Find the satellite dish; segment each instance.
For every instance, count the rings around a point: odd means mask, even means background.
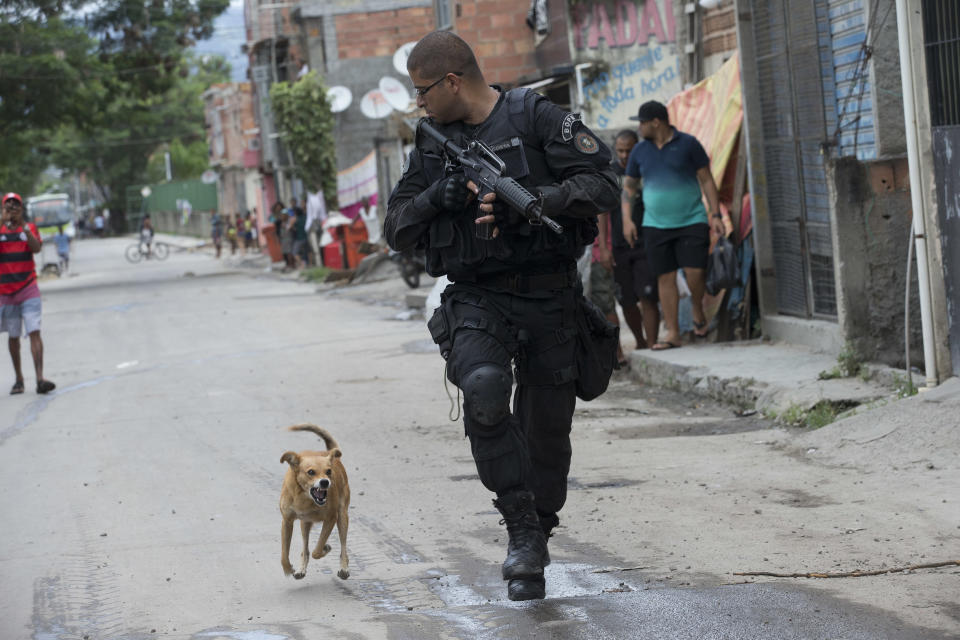
[[[216,182],[218,178],[218,174],[212,169],[208,169],[201,174],[201,181],[205,184],[211,184]]]
[[[406,65],[410,52],[417,43],[415,41],[403,44],[394,54],[393,59],[393,63],[394,67],[398,73],[405,75],[408,73]]]
[[[346,86],[334,86],[329,88],[326,95],[332,112],[337,113],[344,111],[348,108],[352,101],[352,93]]]
[[[395,109],[402,112],[408,111],[410,107],[411,98],[405,86],[398,80],[390,76],[383,76],[379,82],[379,88],[389,104]]]
[[[147,198],[151,195],[152,191],[150,187],[148,186],[144,186],[140,191],[141,194],[143,198]]]
[[[373,119],[377,119],[385,117],[393,111],[393,108],[384,95],[379,89],[375,89],[366,93],[363,97],[360,104],[361,112],[367,117]]]

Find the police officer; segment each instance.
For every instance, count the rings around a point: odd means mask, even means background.
[[[425,250],[427,272],[434,276],[447,275],[452,282],[428,326],[447,363],[447,377],[464,392],[464,424],[480,479],[498,497],[493,501],[508,529],[508,551],[502,569],[511,601],[545,597],[544,565],[548,564],[547,541],[564,503],[571,455],[570,433],[577,392],[576,341],[578,304],[584,304],[574,263],[597,235],[596,214],[613,209],[620,202],[617,181],[610,168],[610,150],[573,114],[567,113],[538,94],[520,89],[506,91],[486,83],[471,48],[457,35],[437,30],[420,40],[409,55],[407,67],[417,95],[417,105],[425,110],[431,124],[461,147],[475,139],[485,142],[506,164],[506,174],[542,198],[543,212],[563,226],[562,234],[531,224],[497,200],[494,193],[481,194],[473,179],[447,157],[441,145],[419,132],[402,177],[390,196],[384,229],[388,245],[399,251],[416,246]],[[514,374],[515,368],[517,388],[510,406]]]

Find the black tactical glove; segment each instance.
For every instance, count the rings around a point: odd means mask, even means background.
[[[462,173],[458,172],[437,181],[431,185],[415,199],[422,204],[425,199],[433,209],[457,212],[463,209],[471,192],[467,187],[467,177]]]

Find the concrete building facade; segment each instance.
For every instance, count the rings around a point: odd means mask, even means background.
[[[787,0],[777,3],[754,0],[733,0],[741,56],[759,294],[764,335],[837,353],[851,347],[860,357],[903,367],[908,347],[912,355],[911,365],[928,364],[928,381],[934,383],[958,371],[950,350],[960,348],[947,311],[951,303],[944,276],[950,238],[941,232],[945,216],[937,214],[937,179],[926,70],[922,54],[913,59],[915,86],[923,88],[916,100],[921,169],[911,181],[907,152],[896,0],[867,3],[850,0]],[[908,286],[907,257],[920,216],[925,255],[918,257],[929,279],[916,282],[916,268]],[[922,25],[906,25],[913,35],[913,50],[923,52],[925,43]],[[925,0],[910,5],[937,5],[941,0]],[[922,193],[920,211],[911,200]],[[921,303],[929,303],[929,313],[921,314]],[[908,13],[918,24],[920,11]]]
[[[264,208],[260,195],[258,165],[260,139],[253,107],[253,95],[250,83],[222,83],[211,85],[203,95],[211,166],[217,173],[218,203],[219,212],[223,215],[243,214],[255,208],[259,214]]]

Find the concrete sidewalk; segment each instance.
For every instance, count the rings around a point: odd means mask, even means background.
[[[848,378],[820,379],[820,374],[835,368],[838,363],[835,357],[790,344],[759,341],[710,344],[687,344],[680,348],[661,351],[641,350],[628,353],[632,376],[642,382],[692,392],[737,405],[746,410],[754,409],[773,417],[800,416],[824,401],[839,411],[897,398],[899,387],[907,385],[907,373],[882,366],[865,364],[861,376]]]

